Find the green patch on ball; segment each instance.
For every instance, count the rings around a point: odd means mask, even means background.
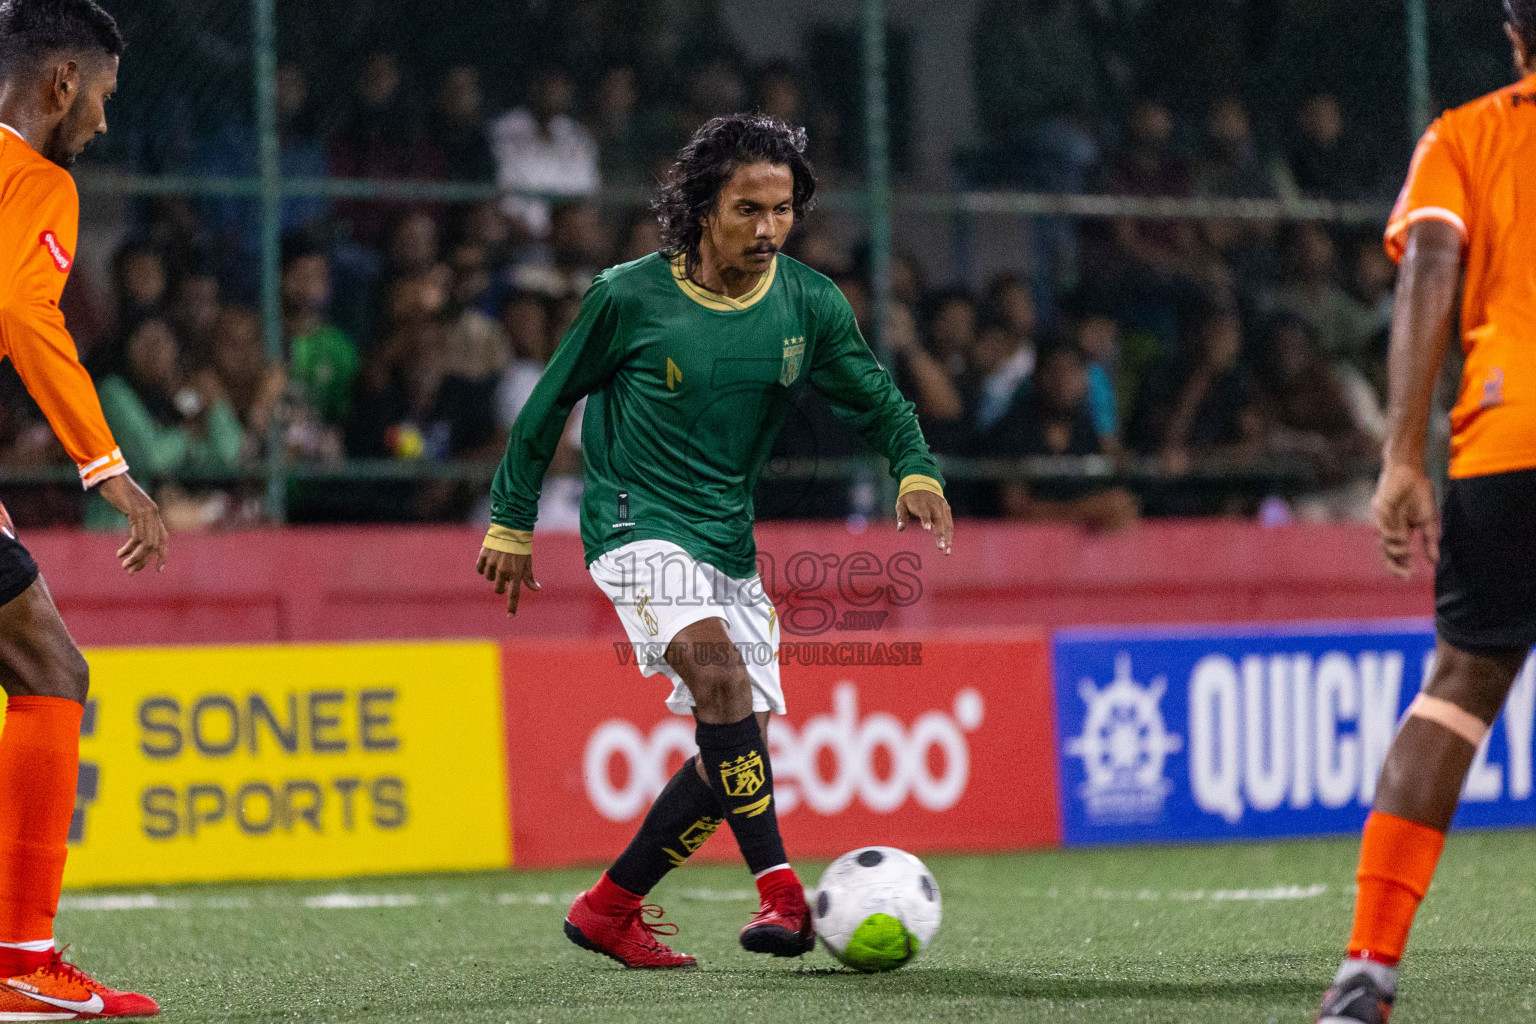
[[[840,958],[849,966],[864,972],[876,972],[892,970],[903,965],[915,955],[919,948],[919,941],[898,919],[887,914],[877,913],[869,917],[854,930]]]

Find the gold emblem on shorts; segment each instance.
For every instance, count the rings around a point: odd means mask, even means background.
[[[649,596],[642,591],[636,606],[636,614],[640,617],[650,636],[654,637],[659,635],[659,622],[656,616],[649,606]]]
[[[761,789],[766,780],[765,768],[761,755],[755,750],[747,755],[737,758],[735,762],[724,762],[721,766],[721,781],[726,797],[733,798],[751,796]]]

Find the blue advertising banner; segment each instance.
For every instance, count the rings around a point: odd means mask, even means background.
[[[1371,803],[1382,763],[1404,712],[1433,666],[1434,636],[1428,620],[1270,626],[1075,630],[1059,632],[1053,643],[1064,840],[1069,845],[1348,834],[1359,830]],[[1536,660],[1526,663],[1501,716],[1478,753],[1468,778],[1456,826],[1536,825],[1532,756],[1533,715],[1536,711]]]

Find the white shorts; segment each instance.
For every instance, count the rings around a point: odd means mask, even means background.
[[[673,691],[666,704],[674,713],[690,715],[696,701],[684,682],[663,656],[678,632],[696,622],[710,618],[724,619],[728,636],[745,663],[753,690],[753,711],[785,713],[779,668],[779,636],[776,610],[758,574],[746,579],[733,578],[711,565],[696,560],[675,543],[648,538],[630,543],[602,555],[588,567],[593,579],[613,603],[633,647],[636,664],[644,677],[661,674],[673,682]]]

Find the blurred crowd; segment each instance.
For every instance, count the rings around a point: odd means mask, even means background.
[[[812,157],[828,185],[849,184],[859,151],[835,106],[817,104],[811,74],[789,64],[749,65],[715,30],[660,72],[599,19],[557,45],[516,87],[488,84],[484,62],[454,63],[427,77],[405,47],[375,47],[350,66],[350,79],[300,53],[279,64],[276,93],[285,176],[496,182],[503,198],[467,205],[289,198],[282,205],[280,359],[269,359],[259,310],[259,235],[253,199],[162,197],[134,202],[107,281],[77,269],[63,303],[127,460],[157,488],[175,526],[249,524],[263,516],[262,468],[272,457],[316,472],[288,484],[292,521],[444,521],[484,517],[483,482],[453,477],[339,482],[315,477],[357,458],[452,464],[493,460],[594,275],[657,249],[657,232],[644,196],[693,127],[713,114],[750,107],[811,127]],[[1384,429],[1385,352],[1396,269],[1382,252],[1379,226],[1346,229],[1313,223],[1034,219],[1016,271],[970,287],[935,277],[917,253],[898,251],[885,341],[889,364],[937,453],[966,460],[1019,460],[949,488],[957,513],[1120,528],[1143,515],[1259,514],[1269,521],[1361,519]],[[976,149],[957,155],[957,174],[978,186],[1174,197],[1388,199],[1402,169],[1329,91],[1307,93],[1263,133],[1243,96],[1210,84],[1167,101],[1106,64],[1081,3],[987,3],[974,34],[981,132]],[[808,388],[757,497],[760,518],[876,515],[873,483],[849,464],[863,449]],[[792,235],[789,253],[833,278],[872,337],[874,316],[868,251],[815,216]],[[247,118],[229,117],[183,139],[176,157],[191,174],[248,175],[255,169],[257,140]],[[25,470],[63,459],[13,375],[0,378],[0,466]],[[109,527],[111,511],[60,486],[6,496],[22,525],[77,520]],[[580,491],[579,407],[552,471],[540,522],[573,527]],[[809,481],[778,469],[822,467]],[[1042,46],[1055,59],[1020,59]]]
[[[898,256],[894,269],[895,306],[886,334],[892,368],[937,453],[977,460],[1029,460],[1022,475],[1004,467],[1001,480],[951,482],[950,497],[960,514],[1072,522],[1096,529],[1117,529],[1141,515],[1263,514],[1268,521],[1355,521],[1365,518],[1384,429],[1385,361],[1396,267],[1384,255],[1377,230],[1336,234],[1311,222],[1234,231],[1231,225],[1194,224],[1190,244],[1208,252],[1192,266],[1146,267],[1140,249],[1160,244],[1159,225],[1104,225],[1103,238],[1084,240],[1084,250],[1102,245],[1106,274],[1083,275],[1089,283],[1059,294],[1017,275],[1000,275],[979,292],[953,287],[929,288],[911,256]],[[858,446],[810,399],[809,429],[789,432],[779,454],[817,459],[854,454]],[[867,279],[856,252],[848,262],[823,262],[866,325],[873,316]],[[1212,270],[1224,231],[1273,258],[1233,259]],[[808,232],[800,245],[826,261],[833,250]],[[817,514],[837,514],[843,507],[834,501]],[[1116,470],[1135,487],[1110,482]]]

